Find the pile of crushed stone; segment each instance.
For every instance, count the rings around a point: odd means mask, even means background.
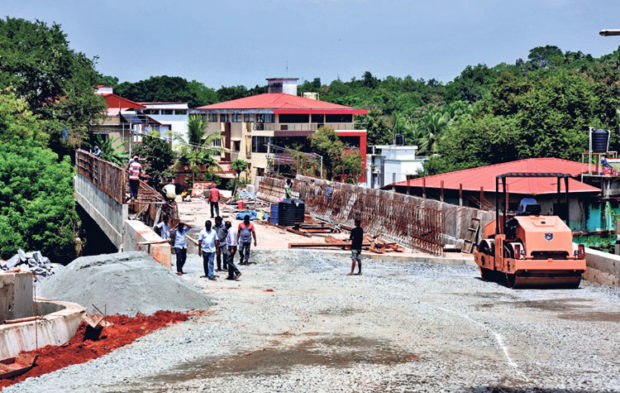
[[[151,315],[160,310],[181,311],[205,309],[215,303],[210,298],[178,276],[171,270],[158,263],[148,253],[135,251],[77,258],[64,269],[40,284],[36,292],[39,297],[73,302],[81,305],[92,313],[97,312],[93,305],[109,314],[120,314],[133,316],[139,313]]]

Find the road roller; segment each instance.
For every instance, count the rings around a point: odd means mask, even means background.
[[[541,215],[541,207],[534,198],[522,198],[518,211],[508,212],[508,197],[505,179],[515,177],[553,177],[557,178],[558,204],[561,200],[561,181],[564,180],[565,190],[565,215],[567,223],[569,218],[568,197],[568,180],[570,175],[562,173],[525,173],[521,172],[503,174],[496,177],[496,218],[484,227],[484,233],[474,252],[475,261],[479,267],[482,278],[486,281],[495,281],[513,288],[578,288],[583,274],[586,268],[585,247],[582,243],[574,248],[572,233],[568,225],[558,215]],[[499,189],[500,181],[502,185],[503,211],[500,212]]]

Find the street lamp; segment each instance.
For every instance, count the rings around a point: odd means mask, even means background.
[[[620,36],[620,29],[604,29],[599,32],[599,34],[602,36]]]

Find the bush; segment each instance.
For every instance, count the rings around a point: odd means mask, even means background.
[[[56,154],[49,149],[31,145],[27,143],[17,144],[1,143],[0,148],[0,257],[7,258],[15,254],[18,248],[29,250],[39,250],[55,262],[63,262],[75,257],[74,237],[78,219],[75,209],[72,180],[73,172],[68,157],[59,162]]]

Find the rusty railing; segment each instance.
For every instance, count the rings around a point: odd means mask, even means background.
[[[125,169],[111,162],[100,158],[89,152],[80,149],[76,151],[76,167],[77,173],[83,176],[101,190],[120,204],[124,203],[126,188],[127,177]]]
[[[445,219],[443,211],[417,203],[415,199],[410,200],[396,194],[383,191],[371,190],[361,187],[336,183],[326,184],[322,181],[307,178],[295,181],[294,188],[305,202],[306,209],[312,213],[340,224],[352,225],[356,217],[360,219],[365,232],[412,248],[439,255],[443,254],[445,225]],[[269,177],[262,177],[259,184],[258,196],[262,199],[274,202],[283,196],[284,179]]]

